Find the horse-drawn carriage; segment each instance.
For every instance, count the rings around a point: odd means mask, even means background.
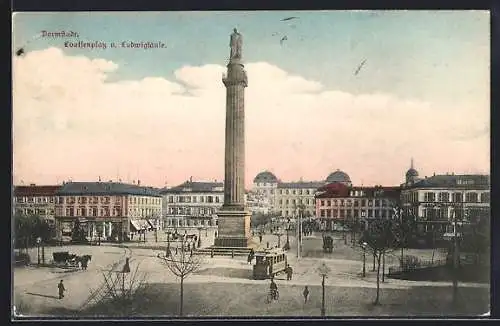
[[[81,266],[83,269],[87,269],[88,263],[92,257],[91,255],[83,255],[79,256],[75,254],[71,254],[66,251],[61,252],[53,252],[53,261],[54,265],[59,267],[66,268],[77,268]]]
[[[274,249],[269,249],[261,251],[255,252],[255,264],[253,267],[253,278],[262,280],[263,279],[274,278],[274,276],[282,272],[285,272],[287,265],[287,257],[285,252],[282,249],[276,248]]]

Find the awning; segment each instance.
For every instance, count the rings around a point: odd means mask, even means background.
[[[134,219],[130,220],[131,224],[131,226],[136,230],[134,231],[139,231],[144,230],[148,228],[148,222],[144,220],[132,220]]]

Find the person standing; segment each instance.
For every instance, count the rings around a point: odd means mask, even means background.
[[[58,285],[59,299],[62,299],[64,296],[64,291],[66,290],[63,283],[63,279],[62,281],[61,279]]]
[[[304,303],[307,303],[309,294],[308,286],[305,286],[304,291],[303,289]]]

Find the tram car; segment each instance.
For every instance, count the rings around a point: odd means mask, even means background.
[[[255,252],[255,264],[253,267],[253,278],[257,280],[269,279],[272,278],[280,273],[285,272],[287,265],[287,257],[285,252],[280,248],[276,248],[272,249],[268,249],[261,251]]]

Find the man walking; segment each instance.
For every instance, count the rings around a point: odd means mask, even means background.
[[[308,286],[305,286],[304,291],[303,289],[304,303],[307,303],[308,298],[309,294]]]
[[[58,285],[59,299],[62,299],[64,296],[65,286],[64,288],[63,280],[60,280],[59,284]]]

